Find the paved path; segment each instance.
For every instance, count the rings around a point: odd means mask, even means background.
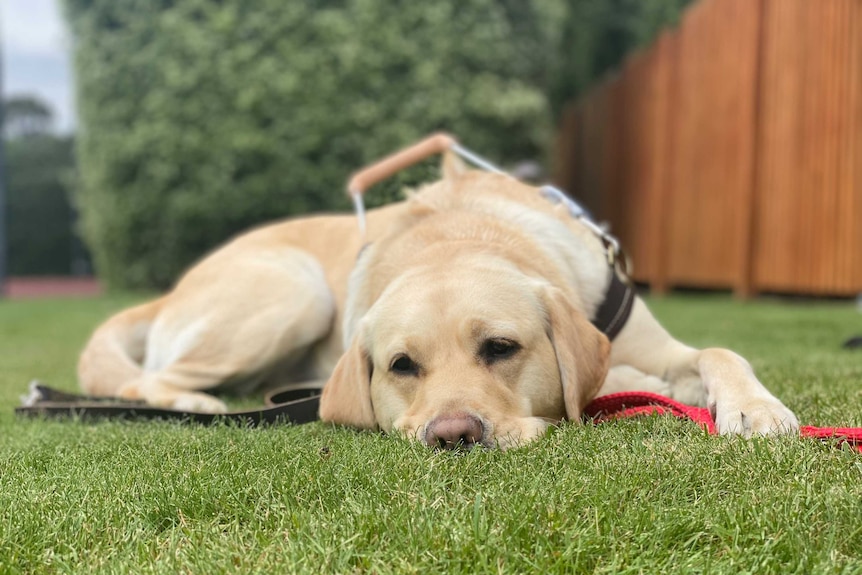
[[[87,277],[14,277],[7,279],[5,286],[2,286],[4,296],[10,299],[31,299],[57,297],[83,297],[101,295],[102,288],[97,278]]]

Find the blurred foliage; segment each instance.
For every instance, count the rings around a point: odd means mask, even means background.
[[[457,133],[466,144],[502,161],[537,157],[548,139],[553,122],[541,84],[547,80],[546,55],[558,54],[553,31],[563,12],[562,1],[439,0],[434,2],[367,0],[320,1],[170,0],[67,0],[74,35],[82,130],[78,147],[82,180],[81,205],[85,234],[92,247],[100,274],[114,287],[166,286],[196,257],[241,229],[279,216],[348,206],[343,186],[351,171],[439,128]]]
[[[561,40],[558,44],[562,52],[555,61],[559,67],[556,71],[547,93],[556,118],[566,103],[581,94],[604,75],[619,67],[628,53],[649,43],[665,27],[676,24],[682,12],[694,0],[567,0],[568,13],[562,25]]]
[[[38,135],[45,135],[51,132],[54,118],[53,111],[47,104],[38,98],[28,95],[16,96],[5,99],[3,113],[3,126],[5,138],[17,138]]]
[[[7,210],[8,274],[15,276],[76,274],[88,271],[87,255],[74,229],[75,217],[68,193],[74,172],[73,145],[72,138],[38,134],[12,139],[6,143],[7,188]]]
[[[455,133],[466,145],[503,164],[542,157],[551,139],[555,110],[625,50],[642,39],[686,0],[437,0],[428,3],[403,0],[255,0],[65,0],[75,40],[81,132],[78,147],[83,228],[101,277],[114,287],[166,287],[195,258],[244,228],[285,215],[349,207],[343,189],[350,172],[439,128]],[[398,188],[428,174],[421,168],[371,192],[369,205],[393,199]]]
[[[54,113],[49,104],[29,94],[6,98],[3,103],[4,118],[7,218],[6,237],[8,256],[8,274],[20,276],[81,274],[89,271],[89,256],[75,230],[75,212],[71,202],[71,190],[75,172],[72,138],[55,136],[52,132]]]

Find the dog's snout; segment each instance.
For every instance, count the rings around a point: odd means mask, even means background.
[[[425,442],[429,447],[448,450],[459,449],[470,449],[482,441],[484,433],[484,426],[479,418],[468,414],[458,414],[449,416],[442,416],[435,419],[428,424],[425,435]]]

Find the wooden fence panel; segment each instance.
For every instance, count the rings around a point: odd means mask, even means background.
[[[754,271],[754,283],[759,286],[767,285],[770,277],[773,288],[793,285],[793,270],[783,270],[786,252],[799,253],[802,234],[787,233],[796,227],[793,205],[797,205],[800,186],[796,169],[787,169],[802,160],[796,156],[801,149],[796,143],[801,133],[801,102],[803,82],[802,58],[803,44],[800,40],[803,28],[801,7],[808,0],[791,0],[774,3],[767,0],[764,13],[765,19],[762,60],[760,137],[761,151],[758,163],[757,190],[755,208],[757,213],[756,252]]]
[[[577,143],[561,149],[558,165],[568,166],[563,185],[587,203],[600,218],[607,218],[635,262],[635,278],[663,291],[668,285],[733,288],[741,295],[762,291],[841,295],[862,293],[862,0],[700,0],[687,10],[678,29],[664,34],[654,45],[628,59],[621,73],[602,83],[571,107],[561,138],[574,138]]]
[[[601,217],[603,198],[603,191],[606,187],[603,177],[603,167],[606,156],[607,140],[606,118],[607,99],[605,97],[605,86],[603,85],[591,91],[590,96],[568,105],[564,110],[561,130],[558,138],[554,180],[557,185],[571,194],[597,217]]]
[[[676,36],[666,32],[653,47],[630,58],[626,65],[627,73],[609,78],[583,98],[565,108],[558,138],[555,162],[555,181],[592,211],[597,220],[610,221],[633,262],[635,279],[659,285],[663,283],[663,239],[666,227],[661,217],[666,201],[669,179],[670,133],[667,129],[673,104],[672,75],[674,68]]]
[[[853,102],[851,108],[853,116],[849,123],[854,126],[855,138],[851,138],[850,154],[854,172],[853,181],[855,182],[851,196],[848,202],[849,221],[851,230],[847,235],[852,239],[848,249],[852,252],[849,261],[851,268],[847,274],[850,280],[849,290],[862,293],[862,1],[852,2],[851,11],[851,20],[853,24],[852,35],[855,42],[851,45],[852,53],[851,61]]]
[[[862,245],[858,241],[860,189],[855,175],[859,160],[859,63],[860,42],[859,0],[766,0],[762,59],[764,71],[760,92],[760,146],[758,150],[757,196],[754,208],[757,222],[754,244],[754,285],[762,291],[820,293],[849,295],[862,290],[854,262]]]
[[[735,287],[746,264],[748,223],[745,205],[749,205],[752,187],[755,109],[753,95],[756,89],[760,0],[723,0],[697,3],[685,14],[680,30],[677,80],[678,102],[672,127],[675,131],[676,152],[672,167],[672,191],[668,264],[668,281],[675,284]]]
[[[862,293],[862,0],[844,0],[842,13],[840,17],[848,23],[845,33],[845,42],[843,50],[847,52],[846,69],[848,89],[846,108],[846,118],[842,124],[846,129],[839,149],[844,152],[842,168],[842,193],[840,197],[841,202],[838,209],[840,221],[838,244],[840,254],[838,284],[834,293],[847,294]]]
[[[629,58],[619,82],[620,93],[614,109],[619,122],[618,133],[619,146],[615,153],[614,169],[617,185],[612,194],[612,205],[607,206],[604,214],[613,224],[634,265],[632,274],[636,280],[659,284],[663,275],[662,242],[664,231],[662,215],[666,207],[665,191],[668,184],[668,117],[670,113],[670,73],[673,54],[673,42],[670,35],[665,35],[653,46]]]

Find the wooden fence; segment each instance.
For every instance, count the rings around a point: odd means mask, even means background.
[[[667,31],[647,49],[631,55],[621,70],[565,109],[557,147],[556,182],[590,207],[599,218],[609,221],[634,261],[635,278],[661,292],[672,286],[730,288],[743,297],[760,291],[847,296],[862,293],[862,0],[701,0],[687,9],[677,30]]]

